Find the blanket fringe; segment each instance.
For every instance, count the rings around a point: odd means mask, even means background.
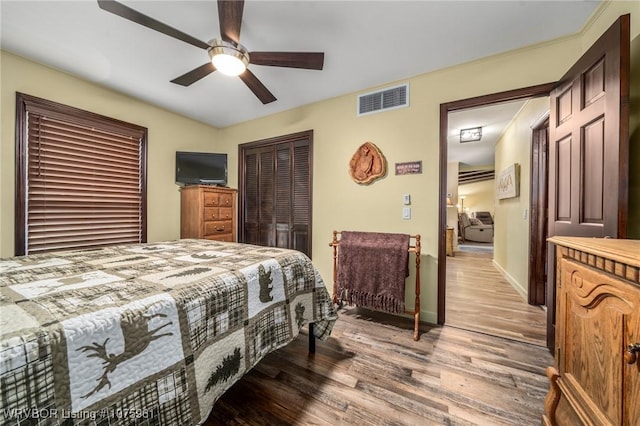
[[[405,312],[404,300],[399,300],[391,297],[348,289],[350,290],[346,290],[346,300],[348,304],[396,314]],[[344,295],[344,290],[342,295]]]

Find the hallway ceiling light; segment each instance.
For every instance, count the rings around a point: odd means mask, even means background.
[[[473,128],[462,129],[460,132],[460,142],[462,143],[466,142],[479,141],[482,136],[482,127],[477,127]]]

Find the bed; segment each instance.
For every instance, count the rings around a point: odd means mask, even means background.
[[[266,355],[294,340],[303,325],[312,323],[315,337],[326,341],[336,319],[336,312],[320,275],[305,254],[291,250],[234,243],[186,239],[149,244],[116,246],[97,249],[33,255],[0,260],[0,408],[2,412],[0,424],[70,424],[134,424],[195,425],[205,421],[217,399]]]

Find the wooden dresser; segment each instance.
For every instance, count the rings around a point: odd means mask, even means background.
[[[546,399],[543,423],[547,425],[640,425],[640,241],[592,238],[554,237],[548,240],[556,245],[556,284],[557,300],[555,366],[547,368],[547,375],[550,381],[550,389]]]
[[[190,185],[181,188],[181,223],[180,234],[181,238],[196,238],[232,242],[236,242],[236,196],[237,190],[231,188],[202,185]]]

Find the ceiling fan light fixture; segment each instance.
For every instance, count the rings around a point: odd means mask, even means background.
[[[209,53],[212,63],[217,70],[226,75],[233,76],[237,76],[243,73],[246,69],[249,63],[249,56],[245,48],[239,44],[236,46],[230,43],[225,42],[221,40],[213,40],[211,43],[212,47],[209,49]]]

